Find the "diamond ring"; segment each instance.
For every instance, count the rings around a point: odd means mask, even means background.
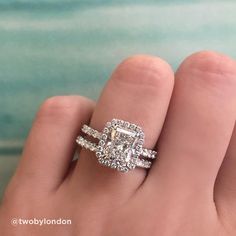
[[[140,127],[136,125],[122,120],[114,119],[110,122],[107,122],[102,132],[100,132],[86,125],[83,125],[82,132],[87,135],[99,140],[98,143],[92,142],[81,136],[77,136],[76,142],[81,146],[91,151],[95,152],[99,163],[122,172],[127,172],[137,167],[146,168],[150,168],[152,164],[152,160],[156,158],[156,151],[143,148],[144,140],[144,133]]]

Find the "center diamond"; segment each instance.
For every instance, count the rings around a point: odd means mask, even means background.
[[[144,139],[144,135],[140,127],[130,123],[119,120],[113,119],[112,122],[108,122],[105,127],[103,131],[101,139],[98,145],[98,151],[96,152],[99,162],[107,166],[118,169],[118,170],[127,172],[128,171],[135,168],[137,159],[141,152]]]

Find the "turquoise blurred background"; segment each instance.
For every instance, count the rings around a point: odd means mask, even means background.
[[[53,95],[80,94],[95,99],[114,68],[122,59],[132,54],[145,53],[160,56],[168,61],[175,69],[186,56],[196,51],[206,49],[217,50],[236,58],[236,1],[215,1],[211,0],[193,1],[153,1],[129,1],[99,0],[95,1],[63,0],[0,0],[0,196],[15,168],[25,139],[29,130],[36,111],[44,99]]]

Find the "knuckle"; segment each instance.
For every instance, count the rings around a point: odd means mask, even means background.
[[[76,95],[75,96],[71,95],[73,96],[57,96],[51,97],[45,100],[41,106],[36,116],[36,120],[40,122],[41,120],[45,121],[45,119],[54,122],[60,121],[64,122],[68,122],[72,120],[77,119],[81,114],[85,114],[87,115],[91,114],[94,108],[94,102],[84,97]]]
[[[66,96],[53,96],[55,97],[51,97],[45,100],[42,106],[42,109],[46,110],[50,110],[60,108],[58,109],[64,108],[70,106],[71,102],[71,99]]]
[[[76,104],[75,102],[79,103],[77,102],[79,101],[74,101],[74,99],[68,96],[57,96],[49,98],[48,99],[44,101],[40,108],[38,113],[37,116],[38,119],[43,118],[50,118],[57,119],[66,118],[68,119],[74,111],[73,106],[74,108]]]
[[[160,84],[167,83],[164,81],[172,81],[173,79],[173,72],[170,65],[160,58],[152,56],[142,55],[134,55],[124,60],[116,69],[113,75],[114,78],[122,81],[139,84],[147,84],[157,86],[155,85]]]
[[[197,78],[199,80],[203,80],[205,84],[216,86],[228,85],[229,84],[235,86],[236,64],[234,60],[222,54],[212,51],[202,51],[195,53],[190,56],[186,59],[184,61],[177,72],[186,73],[190,73],[193,78]]]

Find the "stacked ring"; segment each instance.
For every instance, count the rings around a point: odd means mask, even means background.
[[[81,146],[91,151],[95,152],[97,157],[100,164],[104,165],[122,172],[127,172],[137,167],[146,168],[150,168],[152,164],[152,161],[156,158],[157,152],[153,150],[147,149],[143,147],[144,141],[144,133],[140,127],[136,125],[122,120],[114,119],[110,122],[107,122],[102,132],[100,132],[86,125],[83,125],[82,130],[83,133],[96,139],[98,139],[98,144],[95,143],[88,140],[82,136],[77,136],[76,142]]]

